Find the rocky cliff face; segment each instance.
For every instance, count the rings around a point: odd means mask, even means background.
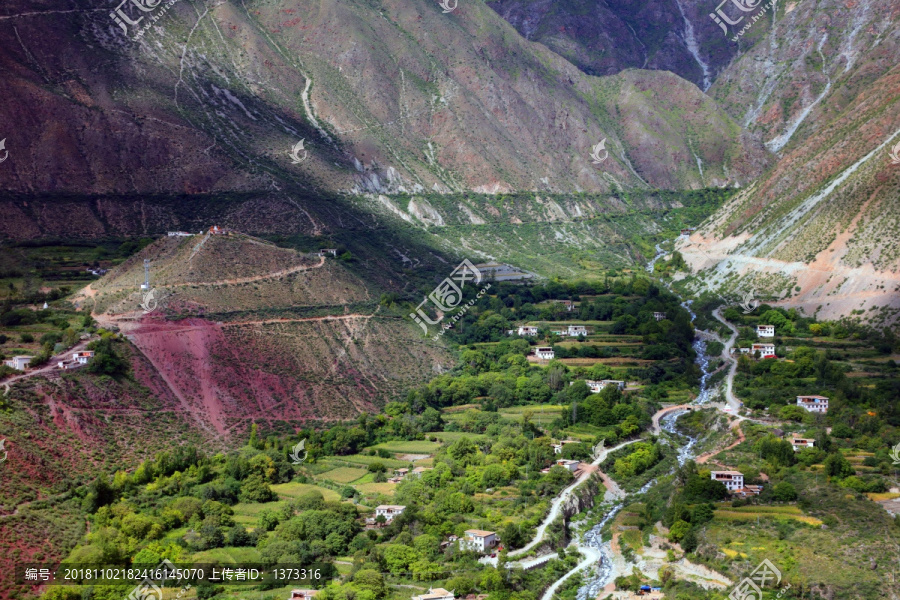
[[[670,71],[706,90],[737,52],[738,45],[727,38],[708,14],[715,9],[714,4],[690,3],[680,0],[643,0],[638,2],[619,0],[494,0],[488,4],[528,39],[539,42],[566,58],[586,73],[596,75],[612,75],[629,68]]]

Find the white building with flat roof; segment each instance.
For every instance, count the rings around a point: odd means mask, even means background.
[[[535,350],[535,354],[539,359],[544,360],[550,360],[554,359],[555,355],[552,347],[537,347]]]
[[[723,483],[730,493],[744,487],[744,477],[742,473],[737,471],[711,471],[711,479]]]
[[[807,396],[797,396],[797,405],[805,409],[810,412],[819,413],[827,413],[829,405],[829,398],[818,395],[811,395]]]
[[[520,326],[518,329],[518,335],[523,336],[536,336],[538,333],[538,327],[534,326]]]
[[[756,325],[756,332],[759,338],[770,338],[775,336],[775,325]]]
[[[375,514],[376,518],[379,516],[384,516],[387,521],[389,522],[398,515],[402,514],[406,507],[402,505],[380,505],[376,507]]]
[[[28,366],[30,362],[33,358],[33,356],[15,356],[11,358],[4,361],[4,365],[14,369],[24,371]]]

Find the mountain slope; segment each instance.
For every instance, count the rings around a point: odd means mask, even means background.
[[[494,0],[488,4],[528,39],[540,42],[570,61],[586,73],[594,75],[613,75],[630,68],[670,71],[706,90],[736,54],[738,45],[729,40],[707,14],[713,8],[676,0],[642,0],[637,2],[617,0]]]
[[[79,9],[73,2],[58,0],[36,7],[24,1],[5,4],[0,22],[1,58],[11,96],[0,125],[8,134],[9,161],[4,164],[6,190],[22,193],[111,194],[177,194],[250,192],[275,196],[290,187],[355,191],[546,190],[609,190],[610,177],[624,186],[701,187],[705,181],[696,162],[677,160],[695,149],[724,139],[729,151],[710,157],[704,168],[717,182],[746,184],[764,165],[759,148],[741,137],[731,120],[691,86],[683,86],[664,73],[644,73],[615,81],[589,77],[543,46],[525,41],[492,10],[479,3],[465,3],[448,15],[426,0],[398,0],[373,4],[351,0],[327,3],[291,0],[268,3],[230,0],[201,9],[185,2],[175,3],[138,42],[129,41],[105,11]],[[694,117],[688,127],[647,128],[632,137],[621,130],[625,119],[676,110]],[[666,100],[647,100],[636,114],[619,114],[614,106],[631,104],[649,88]],[[599,167],[591,163],[591,148],[605,138],[611,156]],[[309,155],[294,165],[288,151],[302,138]],[[42,127],[44,116],[55,115],[54,127]]]
[[[773,32],[730,66],[710,91],[720,104],[779,155],[779,161],[753,185],[735,196],[680,248],[693,267],[708,269],[707,284],[719,290],[754,289],[761,295],[830,319],[854,313],[862,319],[877,324],[896,321],[900,308],[900,238],[896,216],[900,197],[900,165],[892,164],[889,152],[900,140],[900,70],[895,66],[900,33],[897,7],[885,2],[866,1],[852,6],[834,2],[816,6],[800,3],[778,8]]]
[[[443,348],[422,338],[413,323],[397,315],[385,314],[374,298],[381,294],[333,259],[305,255],[240,234],[163,238],[128,260],[76,297],[76,304],[89,309],[103,326],[119,328],[150,362],[185,412],[209,435],[226,436],[245,430],[251,422],[294,423],[352,418],[361,412],[371,412],[412,385],[451,366],[453,361]],[[150,260],[151,283],[159,309],[148,314],[141,308],[153,308],[139,291],[137,283],[143,280],[144,259]]]

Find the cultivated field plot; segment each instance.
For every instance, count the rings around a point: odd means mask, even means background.
[[[424,440],[419,441],[395,441],[387,442],[374,446],[376,449],[380,448],[395,453],[431,454],[437,451],[441,446],[441,444]]]
[[[822,525],[822,521],[814,517],[804,515],[798,507],[794,506],[769,506],[761,507],[746,507],[723,509],[717,508],[715,512],[715,518],[728,520],[745,521],[760,519],[791,519],[815,526]]]
[[[341,501],[340,494],[330,489],[313,485],[296,482],[288,482],[290,483],[276,484],[270,486],[273,491],[282,499],[290,500],[303,495],[311,491],[316,491],[322,494],[325,501]]]
[[[329,480],[338,483],[350,483],[359,479],[360,479],[369,473],[366,469],[348,467],[338,467],[338,468],[328,471],[320,475],[320,478]]]
[[[392,496],[395,490],[396,484],[384,482],[385,483],[366,483],[355,486],[360,492],[366,495],[383,494],[381,495]]]
[[[451,443],[465,437],[473,441],[483,440],[489,438],[484,434],[462,432],[448,432],[431,432],[425,435],[436,438],[446,443]]]
[[[537,405],[533,406],[524,406],[505,408],[500,411],[500,415],[505,418],[519,421],[527,413],[531,413],[531,421],[536,424],[543,425],[548,425],[558,418],[564,407],[560,405]]]
[[[238,503],[233,506],[234,514],[233,516],[235,523],[243,526],[247,528],[254,528],[258,525],[259,515],[263,510],[278,511],[288,502],[279,500],[278,502],[260,503]]]
[[[331,457],[328,459],[329,463],[340,465],[341,462],[350,464],[345,466],[360,465],[368,466],[373,463],[380,463],[389,468],[397,468],[406,467],[409,462],[392,458],[384,458],[376,456],[372,456],[356,454],[352,455],[337,457]]]

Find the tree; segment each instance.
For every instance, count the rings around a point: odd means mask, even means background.
[[[375,569],[360,569],[353,577],[353,582],[358,588],[371,591],[377,599],[384,597],[387,591],[383,575]]]
[[[826,474],[831,477],[847,477],[853,474],[854,470],[852,466],[842,454],[838,452],[830,455],[824,462],[824,469]]]
[[[772,496],[774,500],[782,502],[789,502],[797,500],[798,494],[794,486],[788,482],[783,481],[774,485],[772,489]]]
[[[698,545],[698,539],[696,535],[695,530],[691,526],[685,534],[682,540],[681,545],[682,549],[687,553],[693,552],[697,549]]]

